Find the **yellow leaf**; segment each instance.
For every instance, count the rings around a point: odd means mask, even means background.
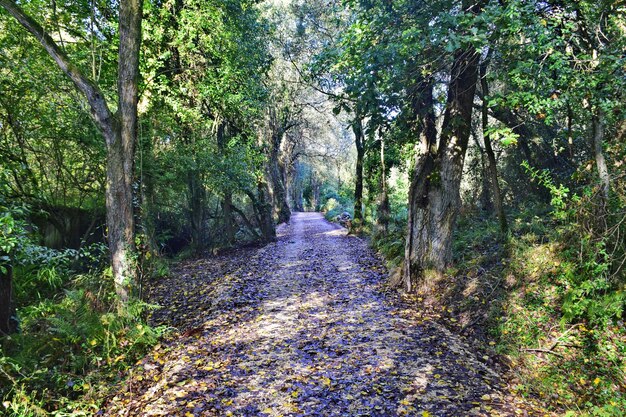
[[[426,411],[422,411],[421,415],[423,416],[421,417],[432,417],[432,414],[430,412]]]

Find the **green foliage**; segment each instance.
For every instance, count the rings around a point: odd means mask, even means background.
[[[111,308],[115,296],[112,279],[109,275],[92,273],[75,276],[53,297],[40,299],[20,307],[19,312],[21,320],[21,333],[3,339],[0,366],[0,393],[8,416],[39,415],[66,415],[70,413],[81,413],[71,415],[89,415],[94,412],[120,371],[124,371],[145,353],[147,348],[155,344],[165,329],[150,327],[144,323],[146,312],[156,307],[137,301],[130,302],[123,314]]]
[[[352,193],[352,190],[345,187],[338,191],[333,186],[332,188],[327,189],[325,193],[321,198],[320,204],[321,206],[321,211],[324,213],[327,220],[334,221],[336,217],[344,212],[350,213],[351,218],[354,214],[354,201]]]
[[[326,202],[326,203],[322,205],[321,210],[325,215],[326,219],[333,221],[335,220],[335,218],[345,212],[349,213],[352,218],[353,215],[354,205],[349,203],[344,205],[334,198],[330,197]]]
[[[390,268],[393,268],[401,266],[404,260],[405,248],[405,227],[394,227],[386,233],[375,234],[372,245],[380,254],[382,254],[387,261]]]
[[[118,371],[123,371],[157,341],[164,329],[152,329],[144,323],[145,313],[154,307],[134,300],[121,315],[116,309],[114,285],[111,275],[102,272],[108,263],[108,250],[102,242],[83,246],[80,250],[70,249],[57,250],[38,245],[36,233],[27,231],[26,217],[29,212],[24,208],[5,205],[0,201],[2,211],[0,235],[3,252],[9,255],[13,270],[14,300],[19,321],[19,333],[0,339],[0,395],[3,405],[3,416],[52,415],[92,415],[112,381],[116,380]],[[77,276],[78,270],[89,272]]]
[[[27,241],[27,236],[24,222],[19,219],[22,214],[22,210],[12,207],[8,207],[2,204],[1,195],[0,196],[0,272],[6,273],[7,267],[12,264],[12,258],[17,249]]]
[[[551,198],[551,204],[554,210],[553,214],[557,220],[564,220],[567,218],[568,214],[566,209],[568,200],[567,200],[570,190],[562,184],[556,185],[553,180],[549,171],[545,170],[540,171],[530,166],[528,161],[523,161],[522,165],[533,181],[535,181],[540,185],[544,187],[549,191]]]
[[[569,229],[575,225],[546,215],[546,209],[540,205],[528,205],[525,210],[512,213],[514,217],[506,244],[501,245],[497,222],[492,219],[476,220],[473,213],[462,218],[455,236],[455,250],[458,270],[456,282],[446,284],[453,287],[452,294],[443,301],[446,308],[454,306],[462,318],[466,314],[487,318],[477,324],[474,337],[480,337],[483,330],[487,338],[497,340],[494,349],[511,369],[514,391],[530,401],[534,398],[560,414],[570,409],[575,416],[622,415],[626,410],[626,397],[623,390],[623,368],[626,355],[626,336],[620,316],[624,303],[619,289],[612,280],[606,280],[608,270],[614,270],[602,248],[580,240],[580,227],[574,235]],[[569,214],[580,202],[567,200],[565,209]]]
[[[626,399],[619,388],[623,383],[623,369],[626,350],[626,334],[621,323],[626,302],[621,285],[619,264],[622,258],[621,247],[599,229],[592,231],[585,226],[590,220],[597,195],[583,191],[582,196],[566,199],[567,191],[554,185],[548,176],[535,173],[534,177],[551,191],[554,210],[550,228],[535,229],[512,239],[510,264],[503,273],[515,277],[517,282],[504,306],[504,317],[496,328],[502,342],[501,349],[523,364],[519,373],[522,382],[517,388],[523,392],[558,398],[554,405],[566,408],[575,407],[585,411],[580,415],[617,415],[626,411]],[[519,350],[550,349],[553,353],[537,359],[533,353],[519,354]],[[535,372],[525,371],[533,368],[537,368]]]

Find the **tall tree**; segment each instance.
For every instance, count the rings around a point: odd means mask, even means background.
[[[269,112],[269,127],[270,133],[267,162],[267,169],[272,193],[273,207],[274,215],[278,223],[288,222],[291,215],[291,211],[287,201],[288,197],[286,185],[286,174],[284,165],[281,159],[281,148],[284,142],[285,135],[287,131],[297,125],[297,120],[293,116],[288,105],[284,105],[278,108],[270,107]]]
[[[93,118],[104,137],[107,149],[106,180],[106,198],[108,239],[111,255],[112,269],[119,301],[124,305],[133,294],[137,281],[137,272],[134,263],[135,254],[133,203],[133,194],[134,154],[137,131],[137,110],[139,67],[139,55],[141,40],[142,0],[121,0],[119,4],[119,46],[118,55],[117,110],[115,114],[111,112],[104,94],[93,80],[88,77],[74,64],[43,27],[27,14],[12,0],[0,0],[0,5],[37,39],[60,68],[71,80],[89,104]]]
[[[497,163],[493,149],[489,127],[489,107],[488,103],[489,91],[489,86],[487,78],[487,70],[489,63],[489,59],[485,59],[480,66],[480,81],[482,97],[481,116],[482,131],[486,157],[488,174],[493,192],[495,207],[499,221],[501,233],[506,233],[508,229],[508,225],[504,208],[502,193],[498,178],[497,167]]]
[[[479,54],[474,46],[470,44],[455,50],[450,74],[446,105],[439,140],[436,142],[432,113],[432,86],[417,89],[424,94],[418,103],[421,129],[421,151],[418,155],[412,177],[409,195],[409,214],[403,275],[406,289],[410,291],[423,279],[426,272],[431,269],[440,274],[448,267],[452,259],[452,235],[460,206],[460,189],[464,161],[471,129],[473,103],[478,77]],[[480,5],[464,0],[462,9],[475,16],[480,10]]]
[[[363,168],[365,153],[365,135],[362,117],[357,111],[351,124],[355,139],[355,144],[357,152],[355,178],[354,201],[354,216],[352,226],[352,231],[359,233],[363,225]]]

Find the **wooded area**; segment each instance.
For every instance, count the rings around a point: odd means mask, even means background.
[[[297,212],[316,211],[346,226],[351,234],[364,237],[386,261],[385,288],[400,291],[405,302],[487,354],[505,373],[511,392],[556,415],[620,416],[626,414],[626,332],[623,321],[626,299],[626,4],[612,0],[474,0],[308,0],[27,1],[0,0],[0,377],[1,415],[93,415],[131,372],[135,363],[163,340],[173,337],[172,322],[155,322],[160,307],[149,293],[189,259],[211,259],[281,241],[276,229]]]

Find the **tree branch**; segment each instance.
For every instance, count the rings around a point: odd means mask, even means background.
[[[77,89],[84,94],[91,108],[92,116],[104,134],[105,138],[111,138],[115,137],[114,130],[113,115],[109,109],[103,94],[96,84],[82,73],[70,60],[54,41],[50,35],[32,18],[11,0],[0,0],[0,5],[37,39],[56,63],[61,70],[72,80]]]
[[[262,237],[257,232],[252,224],[245,215],[242,210],[233,205],[231,205],[231,209],[240,216],[248,228],[248,229],[258,238]]]

